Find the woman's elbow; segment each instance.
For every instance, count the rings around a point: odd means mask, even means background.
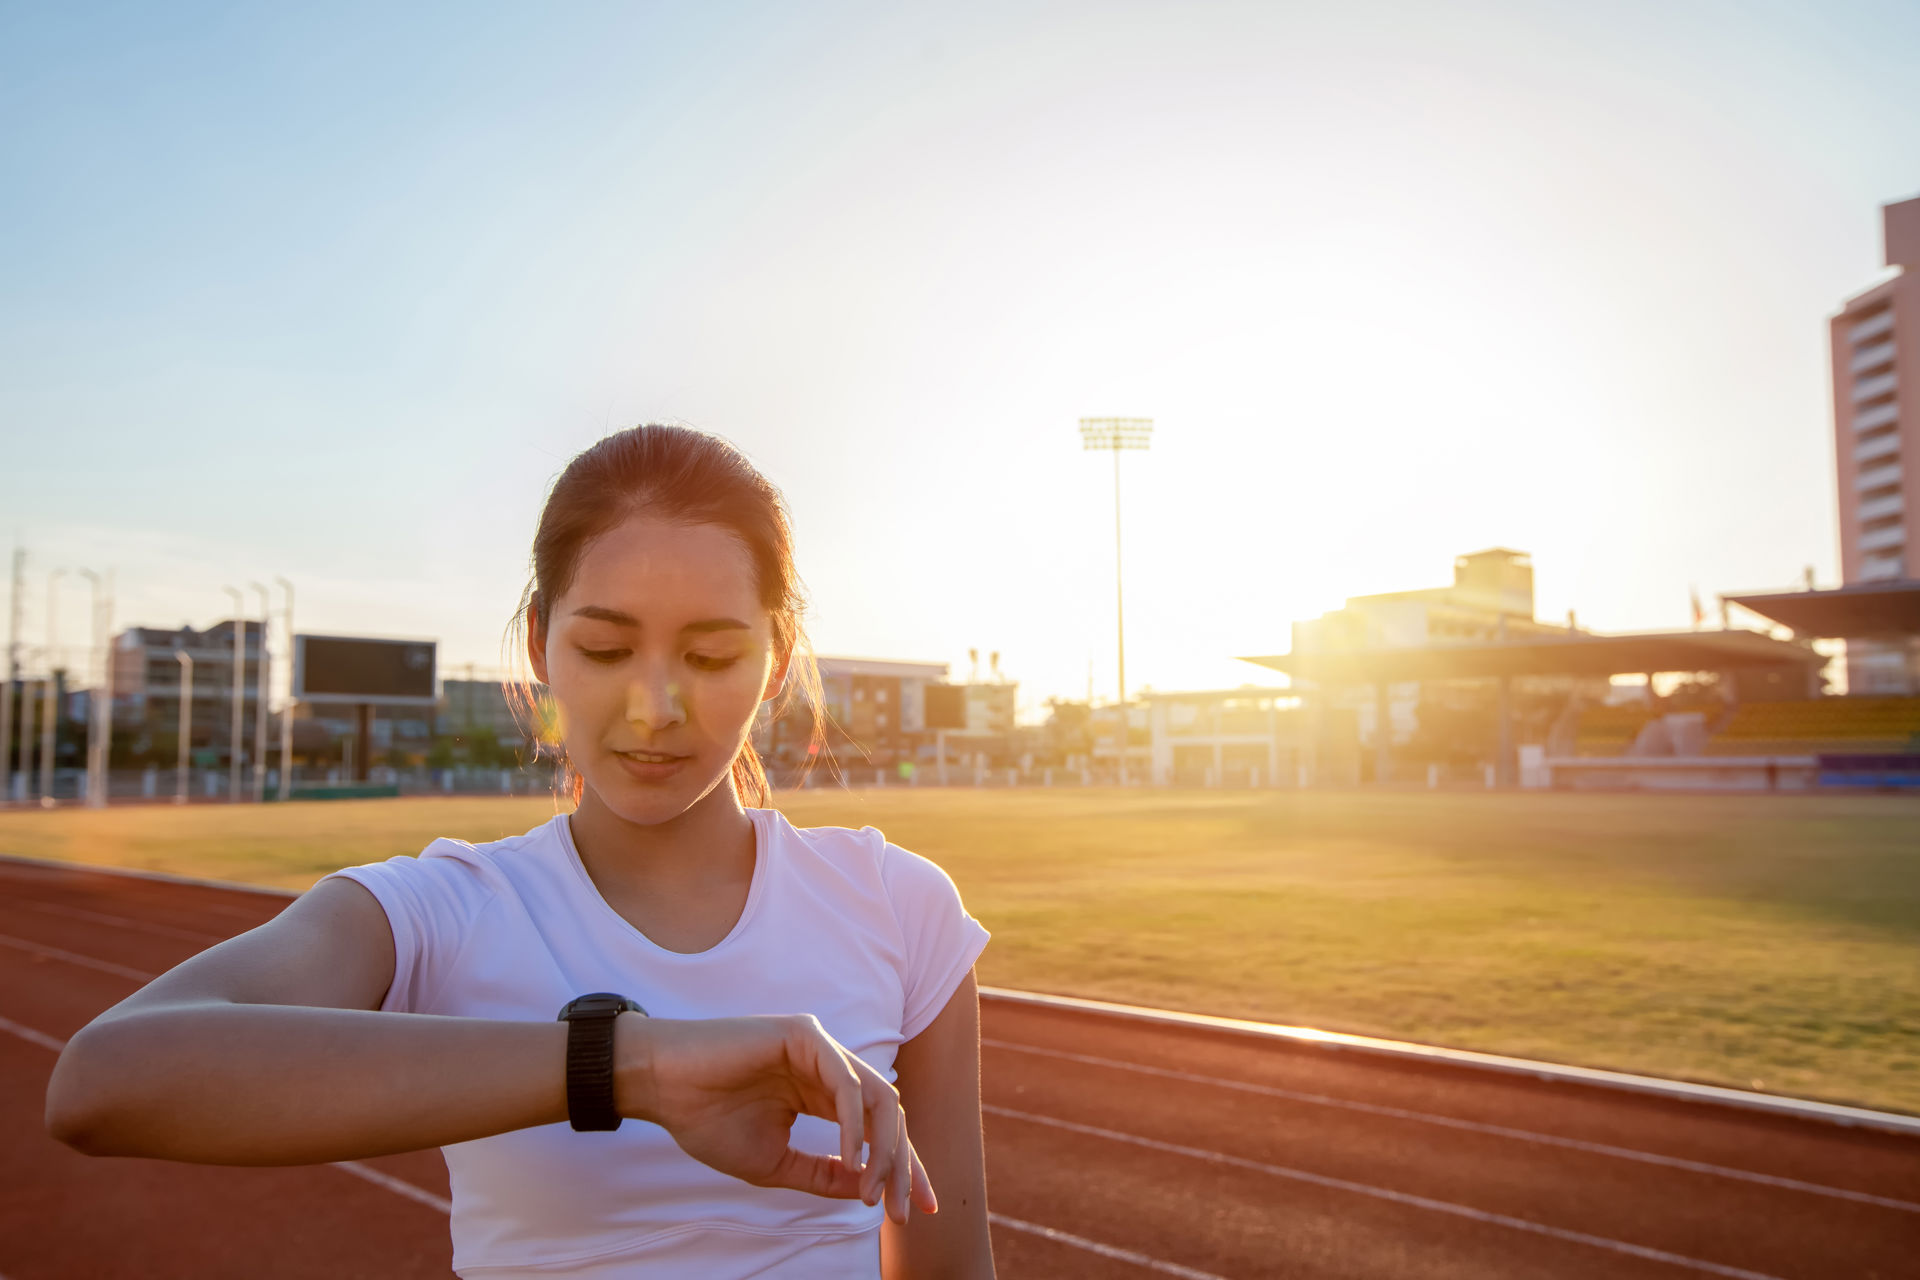
[[[114,1140],[119,1126],[115,1123],[110,1071],[104,1070],[95,1027],[90,1026],[74,1036],[64,1047],[49,1079],[44,1110],[44,1123],[50,1137],[84,1154],[100,1156],[126,1154]]]

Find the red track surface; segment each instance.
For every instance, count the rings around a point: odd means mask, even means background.
[[[989,1002],[982,1011],[987,1150],[996,1255],[1001,1277],[1476,1277],[1895,1277],[1920,1275],[1920,1140],[1656,1098]],[[0,1279],[448,1276],[445,1168],[435,1151],[380,1159],[349,1168],[233,1169],[82,1157],[50,1141],[40,1124],[44,1085],[59,1043],[150,975],[277,912],[277,896],[0,861]]]

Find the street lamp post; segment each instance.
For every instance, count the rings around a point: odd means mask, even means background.
[[[194,660],[184,649],[177,649],[174,654],[180,665],[181,679],[178,709],[175,804],[185,805],[188,801],[190,766],[192,704]]]
[[[42,806],[52,806],[55,802],[53,794],[57,717],[57,682],[55,677],[58,661],[56,616],[57,612],[57,582],[66,573],[61,568],[49,572],[47,615],[46,621],[48,674],[44,685],[41,706],[41,749],[39,799]]]
[[[293,705],[292,668],[294,645],[293,619],[294,587],[287,578],[276,575],[275,581],[285,591],[284,627],[289,678],[288,698],[283,706],[280,730],[280,770],[276,797],[283,802],[290,798],[292,771],[292,723]]]
[[[228,586],[223,588],[234,600],[230,729],[230,750],[228,802],[240,801],[242,741],[245,685],[244,646],[246,623],[244,616],[244,593],[235,587]]]
[[[1086,451],[1110,451],[1113,455],[1116,564],[1116,620],[1119,734],[1119,780],[1123,786],[1127,783],[1128,724],[1124,653],[1124,609],[1122,576],[1120,458],[1122,451],[1146,451],[1149,447],[1153,425],[1150,419],[1122,418],[1081,418],[1078,427]]]
[[[252,797],[255,804],[264,801],[267,757],[267,735],[270,665],[270,655],[267,641],[270,618],[270,589],[261,583],[254,582],[248,585],[259,593],[261,600],[260,624],[261,628],[259,654],[256,666],[256,706],[254,747],[252,771]]]
[[[100,653],[99,683],[89,704],[90,718],[87,741],[87,805],[91,808],[105,808],[108,802],[108,770],[110,750],[112,693],[112,658],[111,639],[112,581],[111,570],[104,576],[89,569],[81,569],[81,574],[90,580],[93,591],[94,649]]]

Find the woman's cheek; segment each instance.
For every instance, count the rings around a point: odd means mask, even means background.
[[[718,736],[731,734],[731,730],[742,720],[750,722],[757,709],[760,678],[748,663],[740,662],[719,675],[723,678],[703,682],[701,694],[705,703],[703,719]]]

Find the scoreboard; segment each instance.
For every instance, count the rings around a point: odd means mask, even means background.
[[[337,636],[299,635],[295,637],[292,697],[308,704],[362,704],[375,703],[426,706],[435,705],[437,642]]]

